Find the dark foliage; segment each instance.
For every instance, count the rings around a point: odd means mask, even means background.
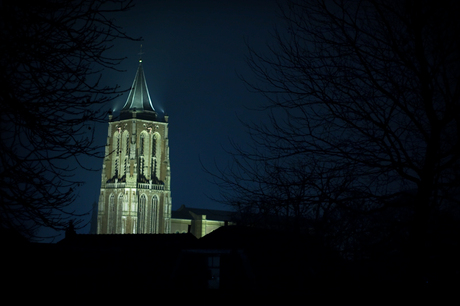
[[[271,217],[280,216],[289,221],[284,225],[294,231],[300,230],[303,218],[315,221],[315,232],[324,238],[325,242],[335,246],[348,258],[363,260],[378,253],[400,250],[409,244],[409,256],[416,267],[427,262],[426,248],[434,237],[430,236],[439,214],[451,211],[459,203],[460,132],[460,22],[456,15],[460,7],[457,1],[328,1],[290,1],[281,7],[286,27],[275,33],[276,44],[271,45],[269,54],[261,54],[251,48],[248,62],[259,81],[255,83],[246,82],[251,89],[264,95],[268,102],[260,108],[269,113],[269,123],[265,125],[247,124],[254,145],[252,150],[243,150],[234,145],[232,164],[212,175],[223,189],[221,201],[237,208],[241,212]]]
[[[70,219],[78,216],[69,208],[76,196],[76,190],[83,182],[73,179],[73,168],[69,164],[83,166],[79,164],[81,156],[100,156],[103,151],[93,144],[93,124],[105,118],[105,114],[99,110],[121,91],[116,87],[105,87],[100,84],[100,72],[105,68],[114,69],[122,59],[108,57],[107,53],[116,39],[130,39],[110,18],[114,13],[126,11],[132,6],[130,1],[109,0],[41,1],[1,1],[0,6],[0,101],[1,108],[0,165],[0,225],[5,228],[16,229],[29,238],[36,237],[38,228],[44,226],[59,230],[66,227]]]

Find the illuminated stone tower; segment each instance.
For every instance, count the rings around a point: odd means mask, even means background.
[[[142,65],[142,60],[139,60],[139,66],[128,98],[117,119],[110,113],[109,120],[108,135],[103,165],[100,196],[98,206],[97,234],[171,233],[171,201],[169,151],[168,138],[168,116],[164,116],[164,120],[159,120],[151,101]]]

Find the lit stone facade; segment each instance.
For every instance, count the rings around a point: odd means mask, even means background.
[[[168,115],[163,120],[159,120],[151,102],[142,66],[141,61],[130,93],[126,103],[117,118],[109,114],[109,127],[101,180],[101,188],[98,205],[97,234],[104,234],[167,233],[171,233],[171,205],[170,172],[168,133]]]
[[[229,211],[225,211],[209,209],[205,209],[186,207],[183,204],[178,210],[172,211],[171,226],[171,233],[176,233],[176,234],[189,232],[197,238],[201,238],[217,229],[217,228],[228,225],[232,225],[235,223],[232,222],[234,213]]]

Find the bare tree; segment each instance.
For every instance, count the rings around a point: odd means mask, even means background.
[[[112,14],[127,11],[132,5],[131,1],[110,0],[40,1],[2,1],[0,5],[0,35],[2,43],[0,47],[0,103],[1,107],[0,166],[0,227],[16,229],[29,238],[36,238],[38,228],[44,226],[59,230],[65,228],[70,220],[78,216],[70,208],[75,199],[77,187],[85,182],[75,180],[72,173],[82,156],[101,156],[100,146],[93,144],[94,123],[105,119],[106,114],[100,110],[121,91],[116,87],[107,87],[100,84],[100,73],[105,68],[115,69],[122,59],[107,57],[107,51],[112,48],[116,39],[131,39],[114,22]]]
[[[255,150],[249,151],[236,148],[231,166],[215,174],[216,182],[224,188],[223,201],[231,204],[242,203],[241,198],[247,199],[246,206],[251,206],[250,196],[274,185],[286,197],[288,192],[280,190],[285,186],[301,186],[309,192],[301,194],[305,207],[318,208],[322,219],[338,220],[342,229],[350,225],[349,233],[366,232],[366,224],[371,225],[370,213],[399,205],[410,207],[412,216],[411,231],[414,254],[423,254],[430,220],[439,208],[452,203],[458,203],[460,143],[460,47],[459,42],[460,22],[456,15],[460,7],[457,1],[364,1],[319,0],[315,1],[289,1],[282,11],[288,30],[276,32],[276,42],[267,54],[261,54],[251,48],[248,62],[259,81],[247,83],[252,89],[265,95],[268,103],[262,108],[270,112],[270,124],[249,126]],[[350,226],[351,215],[357,220]]]

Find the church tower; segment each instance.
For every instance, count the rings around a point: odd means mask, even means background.
[[[108,134],[102,173],[100,195],[98,205],[97,234],[103,234],[171,233],[171,206],[170,173],[168,136],[168,116],[164,116],[163,120],[159,120],[151,101],[142,65],[142,60],[139,60],[139,66],[127,100],[118,117],[114,118],[113,114],[109,115]]]

